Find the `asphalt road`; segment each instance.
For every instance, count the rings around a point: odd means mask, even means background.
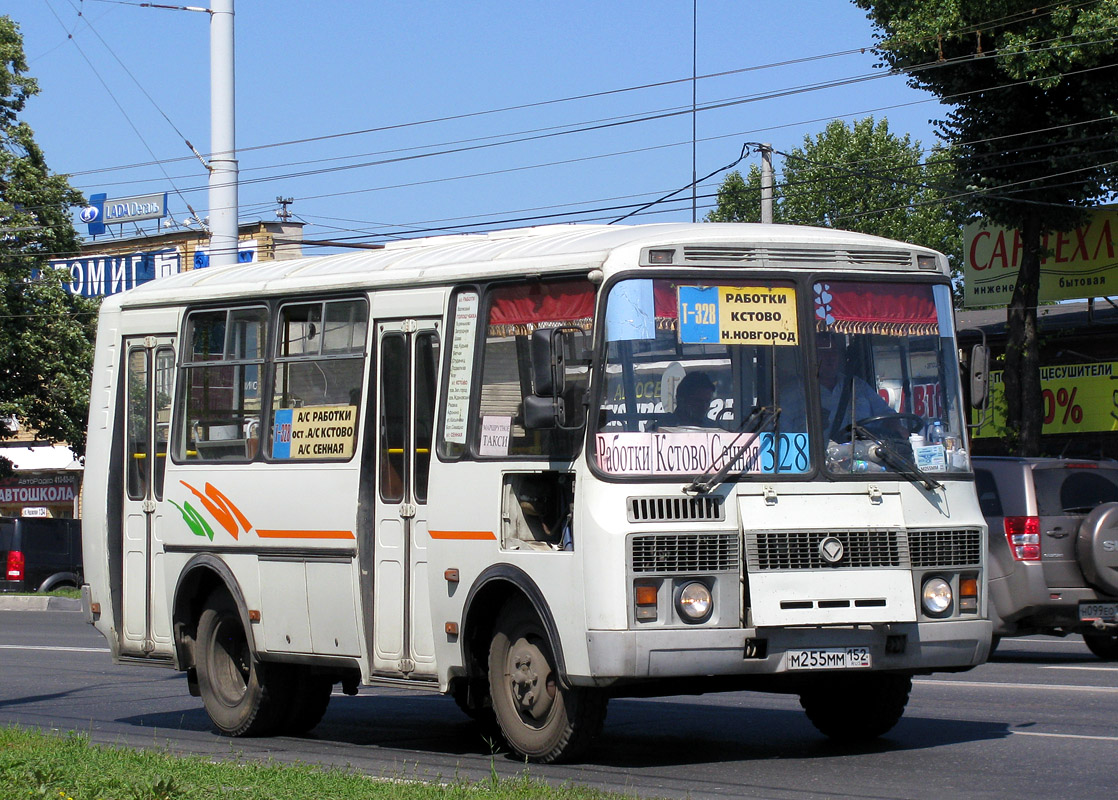
[[[168,669],[112,665],[103,639],[74,612],[0,611],[0,725],[15,724],[49,730],[87,732],[95,742],[164,748],[177,752],[352,766],[375,776],[434,779],[486,779],[493,764],[502,775],[529,774],[554,783],[568,781],[642,797],[887,798],[1113,798],[1118,746],[1118,664],[1101,662],[1088,652],[1080,639],[1028,638],[1005,640],[991,662],[965,674],[918,678],[905,717],[890,734],[872,747],[853,749],[836,746],[813,730],[794,697],[748,693],[611,701],[603,736],[583,764],[527,766],[492,750],[448,697],[397,690],[364,689],[354,698],[335,693],[325,718],[310,737],[234,740],[214,735],[199,700],[188,696],[184,677]]]

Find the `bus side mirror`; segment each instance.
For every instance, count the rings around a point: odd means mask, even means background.
[[[982,344],[975,344],[971,351],[969,362],[970,384],[970,402],[973,408],[983,408],[988,392],[988,380],[989,348]]]
[[[568,332],[562,328],[535,329],[530,340],[530,352],[532,368],[533,390],[536,397],[547,398],[561,395],[565,388],[564,345]]]
[[[533,394],[524,398],[524,424],[526,429],[550,429],[554,428],[571,429],[572,425],[563,395],[566,390],[565,365],[565,355],[569,341],[578,330],[574,328],[548,328],[534,330],[530,342]]]

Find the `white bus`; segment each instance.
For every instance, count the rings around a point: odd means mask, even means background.
[[[534,761],[574,758],[601,729],[608,698],[747,689],[797,694],[816,728],[840,740],[879,737],[901,718],[914,674],[971,669],[988,655],[986,537],[967,452],[947,261],[934,251],[864,235],[798,226],[659,224],[632,227],[564,226],[406,241],[359,253],[194,270],[104,300],[99,323],[84,488],[85,609],[119,662],[169,665],[184,672],[218,731],[231,735],[302,733],[319,723],[334,687],[393,686],[446,692],[483,724],[495,722],[511,750]]]

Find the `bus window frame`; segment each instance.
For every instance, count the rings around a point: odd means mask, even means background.
[[[306,295],[287,295],[275,298],[269,303],[272,316],[269,331],[273,344],[264,356],[267,369],[267,393],[262,399],[260,424],[262,428],[259,450],[256,459],[271,464],[349,464],[362,453],[363,429],[366,423],[364,404],[369,404],[370,365],[378,360],[369,354],[373,348],[369,338],[375,334],[370,299],[366,291],[352,294]],[[366,329],[360,352],[362,363],[361,376],[358,386],[358,407],[354,415],[355,432],[352,450],[348,458],[276,458],[272,455],[274,447],[274,390],[279,364],[304,363],[315,361],[357,360],[357,352],[327,354],[323,350],[324,339],[320,344],[316,355],[281,356],[278,352],[283,309],[287,306],[320,304],[323,312],[321,323],[324,328],[327,321],[326,306],[330,303],[350,302],[358,301],[364,305]]]
[[[362,452],[365,431],[367,427],[366,412],[370,405],[369,394],[370,369],[374,367],[376,359],[370,356],[370,339],[374,331],[371,315],[372,305],[367,291],[341,294],[287,294],[259,301],[232,304],[210,303],[186,306],[183,311],[178,340],[181,344],[176,355],[171,431],[173,447],[169,448],[171,460],[175,465],[211,465],[215,464],[242,465],[257,463],[280,464],[349,464]],[[365,403],[365,408],[359,407],[356,417],[357,431],[353,451],[348,459],[272,459],[270,423],[273,411],[272,389],[275,381],[276,365],[281,362],[277,353],[281,309],[286,305],[343,301],[355,301],[363,303],[365,311],[366,333],[361,349],[362,369],[360,402]],[[229,312],[243,309],[263,309],[266,315],[265,338],[261,359],[235,360],[237,365],[256,364],[261,367],[259,380],[261,394],[259,447],[251,459],[180,458],[177,445],[182,440],[186,416],[185,397],[188,381],[182,379],[185,371],[226,361],[195,362],[187,359],[193,355],[192,345],[187,336],[191,314],[220,311]],[[356,354],[318,354],[319,359],[355,359]],[[283,363],[295,360],[288,358]]]
[[[475,390],[475,384],[478,378],[480,365],[480,350],[479,344],[482,316],[481,312],[488,284],[483,282],[454,286],[448,302],[441,345],[443,349],[440,357],[443,362],[440,368],[435,437],[435,453],[440,462],[452,463],[464,460],[473,460],[471,445],[475,429],[476,405],[479,395]],[[448,442],[445,437],[445,427],[446,413],[449,396],[449,379],[453,349],[456,345],[455,330],[458,299],[462,294],[473,291],[478,297],[478,317],[474,328],[470,369],[470,391],[466,414],[466,443]],[[448,453],[449,444],[455,445],[462,451],[456,454]]]
[[[489,463],[530,462],[573,463],[580,459],[585,449],[585,439],[589,416],[584,419],[582,433],[571,433],[570,438],[572,443],[569,452],[560,454],[544,452],[538,455],[521,454],[495,455],[483,455],[479,453],[481,388],[483,384],[488,325],[494,299],[494,292],[502,288],[536,283],[549,284],[584,282],[590,287],[594,295],[594,308],[589,339],[594,342],[600,327],[598,312],[601,295],[601,287],[590,280],[586,273],[577,271],[572,273],[558,273],[545,276],[488,281],[480,284],[478,323],[475,332],[475,346],[467,437],[467,449],[470,460]],[[591,389],[590,380],[596,366],[593,356],[587,366],[587,390]],[[443,374],[443,386],[448,375]],[[448,320],[448,334],[452,322]],[[548,432],[553,434],[560,429]]]
[[[257,381],[262,383],[266,375],[270,381],[270,375],[268,354],[270,338],[273,334],[274,309],[273,304],[267,301],[228,304],[202,304],[183,308],[179,340],[178,356],[175,366],[174,395],[171,427],[172,445],[169,450],[172,463],[179,465],[214,464],[220,463],[244,465],[260,460],[260,447],[252,458],[223,459],[219,458],[185,458],[188,393],[191,382],[185,378],[187,371],[218,365],[240,367],[255,365],[261,369]],[[261,357],[252,359],[240,358],[225,359],[225,354],[229,336],[228,323],[231,312],[260,308],[264,313],[264,340],[260,346]],[[226,318],[225,340],[222,346],[222,359],[213,361],[194,361],[193,343],[188,335],[193,315],[224,311]],[[266,398],[261,397],[261,416],[263,416]]]

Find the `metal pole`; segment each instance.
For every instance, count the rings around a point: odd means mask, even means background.
[[[692,223],[697,221],[697,166],[696,144],[697,126],[696,119],[697,91],[696,87],[697,79],[697,4],[698,0],[693,0],[693,66],[692,89]]]
[[[211,0],[211,151],[209,184],[210,266],[222,266],[237,263],[238,237],[238,169],[235,147],[234,0]]]
[[[759,147],[762,158],[761,181],[761,222],[765,224],[773,224],[773,181],[772,158],[772,144],[763,144]]]

